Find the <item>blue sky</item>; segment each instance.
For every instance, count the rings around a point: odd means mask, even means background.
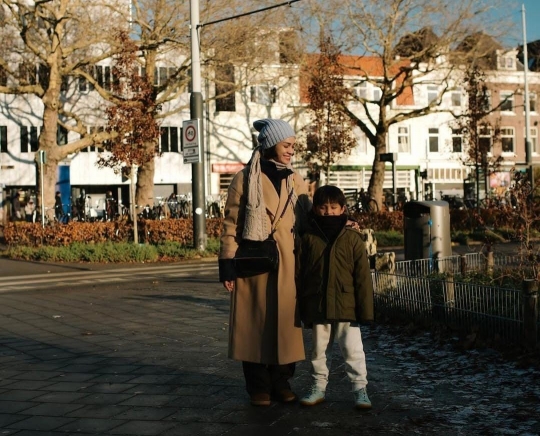
[[[514,23],[516,23],[516,27],[517,35],[514,31],[514,35],[510,37],[506,44],[510,46],[514,46],[521,45],[523,41],[523,36],[521,6],[524,5],[526,14],[526,24],[527,38],[528,42],[540,39],[540,0],[515,0],[515,4],[518,7],[509,7],[509,9],[504,12],[507,17],[511,18]]]

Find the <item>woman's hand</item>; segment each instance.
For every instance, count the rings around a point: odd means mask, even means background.
[[[224,281],[223,284],[225,288],[227,291],[232,292],[234,289],[235,282],[233,281]]]
[[[360,230],[360,226],[359,226],[358,222],[355,221],[351,219],[348,219],[346,223],[346,226],[354,229],[359,231]]]

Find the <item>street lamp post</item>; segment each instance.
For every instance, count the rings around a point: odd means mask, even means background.
[[[206,26],[266,11],[284,6],[288,6],[301,0],[290,0],[286,2],[266,7],[261,9],[224,18],[202,24],[199,23],[199,0],[190,0],[190,25],[191,47],[191,77],[192,91],[190,97],[190,116],[191,120],[198,120],[198,132],[200,144],[199,151],[199,162],[192,164],[192,183],[193,209],[193,232],[194,248],[204,252],[207,240],[206,232],[205,205],[204,160],[205,153],[204,146],[203,111],[203,100],[201,90],[200,43],[199,29]]]
[[[528,75],[528,52],[526,30],[526,25],[525,6],[522,4],[522,16],[523,38],[524,83],[524,95],[525,117],[525,145],[526,163],[528,168],[529,178],[531,185],[531,189],[534,190],[534,174],[532,160],[532,144],[530,140],[530,109],[529,98]]]
[[[190,24],[191,46],[191,79],[192,91],[190,97],[190,116],[191,120],[199,120],[200,151],[198,163],[192,163],[192,184],[193,218],[193,236],[194,248],[200,251],[205,251],[206,245],[205,191],[204,182],[204,130],[202,125],[203,121],[203,99],[201,91],[200,49],[199,26],[199,0],[190,0]]]

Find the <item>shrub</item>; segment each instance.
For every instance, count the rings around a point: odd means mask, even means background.
[[[190,247],[174,242],[169,242],[159,245],[124,243],[116,243],[110,242],[93,244],[75,243],[68,246],[43,246],[35,248],[23,246],[12,246],[3,254],[10,258],[37,261],[62,262],[125,263],[138,262],[144,262],[169,261],[216,255],[219,245],[219,241],[215,239],[209,239],[208,249],[203,253]]]
[[[384,232],[375,231],[375,237],[377,241],[377,246],[380,247],[403,246],[404,242],[404,235],[400,232],[393,230],[388,231]]]
[[[66,246],[76,243],[91,243],[120,242],[128,243],[133,241],[133,228],[132,223],[121,221],[116,222],[71,222],[67,224],[56,224],[44,227],[39,223],[13,222],[6,225],[3,230],[5,242],[9,246]],[[175,242],[185,245],[190,245],[193,240],[193,219],[169,219],[167,220],[142,220],[138,221],[139,241],[154,245],[170,242]],[[221,234],[222,224],[222,219],[206,219],[206,231],[209,238],[217,238]]]

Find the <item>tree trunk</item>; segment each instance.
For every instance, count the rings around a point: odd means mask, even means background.
[[[57,129],[58,113],[56,108],[47,104],[48,99],[44,98],[45,108],[44,106],[43,125],[39,139],[39,150],[44,151],[46,162],[42,165],[39,160],[39,153],[37,153],[35,158],[37,167],[37,177],[36,181],[38,196],[37,202],[39,206],[39,211],[41,211],[42,189],[44,206],[48,208],[54,206],[56,185],[57,179],[58,164],[61,159],[58,148],[57,141]],[[43,188],[41,185],[42,178],[41,173],[43,169]]]
[[[45,208],[54,208],[56,186],[57,178],[58,164],[62,157],[60,157],[60,150],[57,144],[58,116],[60,105],[60,99],[61,77],[59,69],[62,58],[62,53],[61,49],[58,45],[54,55],[49,58],[49,72],[48,85],[45,90],[42,100],[44,106],[43,121],[43,126],[39,138],[39,150],[46,152],[46,162],[42,166],[39,161],[39,153],[36,154],[37,170],[37,178],[36,182],[38,194],[37,202],[39,206],[39,211],[43,210],[42,207],[42,197]],[[58,43],[55,36],[54,43]],[[43,179],[43,186],[40,185]],[[43,169],[43,177],[41,174]]]
[[[368,195],[377,202],[378,210],[382,210],[383,202],[383,188],[385,176],[385,162],[380,162],[380,154],[386,152],[386,133],[378,134],[376,138],[374,163],[373,164],[371,176],[368,189]]]
[[[155,163],[154,158],[148,162],[145,163],[138,168],[138,172],[136,188],[136,204],[143,207],[147,204],[152,207],[154,204],[154,183]]]

